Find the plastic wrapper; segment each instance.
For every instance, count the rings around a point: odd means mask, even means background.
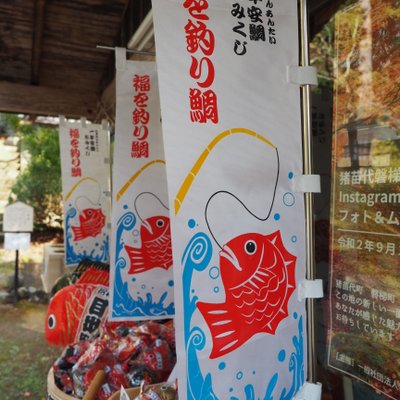
[[[100,400],[106,400],[119,390],[120,389],[116,387],[107,383],[103,385],[102,386],[97,395],[97,399]]]
[[[131,335],[127,335],[127,336],[122,338],[119,342],[119,344],[115,352],[117,355],[119,361],[122,362],[129,359],[136,357],[140,350],[143,346],[141,338],[136,336]]]
[[[107,345],[107,341],[102,339],[95,339],[90,345],[86,351],[79,359],[72,369],[77,370],[82,369],[86,366],[92,365],[102,354],[104,357],[104,353],[110,352]],[[110,355],[111,358],[111,353]]]
[[[142,384],[139,396],[138,396],[133,400],[177,400],[178,398],[177,385],[173,383],[167,383],[159,385],[151,386],[147,386],[144,384]]]
[[[115,323],[107,323],[102,326],[100,337],[68,346],[59,358],[54,362],[53,367],[56,385],[65,393],[78,398],[82,398],[99,370],[106,371],[106,381],[99,391],[96,400],[106,400],[122,386],[126,388],[139,386],[143,383],[147,385],[165,381],[171,372],[176,360],[174,345],[175,341],[173,327],[155,322],[135,323],[123,323],[119,325]]]
[[[122,386],[124,387],[128,387],[129,385],[129,380],[126,374],[123,370],[121,365],[120,364],[116,364],[113,368],[107,375],[107,379],[110,384],[118,388]]]
[[[129,387],[133,387],[140,386],[142,382],[147,384],[151,384],[155,383],[159,381],[158,374],[153,370],[147,366],[141,363],[129,363],[129,371],[127,375],[129,382]]]
[[[157,373],[158,377],[158,381],[165,381],[168,377],[175,363],[175,357],[171,349],[166,341],[162,339],[156,339],[153,344],[146,349],[144,351],[139,359],[139,361]]]

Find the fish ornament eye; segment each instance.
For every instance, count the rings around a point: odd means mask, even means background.
[[[166,385],[162,385],[160,389],[163,391],[166,391],[168,388],[168,386]]]
[[[90,209],[88,212],[89,217],[90,216],[92,215],[92,211]]]
[[[161,219],[159,219],[156,221],[156,225],[159,227],[163,227],[164,225],[164,221]]]
[[[256,242],[252,240],[247,240],[244,246],[244,248],[245,252],[249,255],[253,255],[256,251],[257,250],[257,246]]]
[[[54,314],[50,314],[48,318],[48,325],[49,329],[54,329],[56,325],[56,319]]]

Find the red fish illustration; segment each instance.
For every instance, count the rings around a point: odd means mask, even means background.
[[[71,226],[74,233],[74,240],[77,241],[82,240],[90,236],[95,237],[100,233],[103,228],[105,224],[105,217],[101,209],[88,208],[84,210],[80,213],[79,218],[80,226]]]
[[[285,248],[279,231],[269,235],[263,235],[255,233],[243,234],[229,241],[220,252],[220,272],[225,291],[226,298],[224,303],[217,304],[213,303],[197,302],[197,306],[206,321],[212,335],[213,347],[209,358],[216,358],[226,354],[239,347],[255,335],[262,332],[274,334],[280,322],[288,316],[288,301],[295,289],[295,269],[296,257],[290,254]]]
[[[157,267],[163,268],[167,270],[172,266],[172,254],[171,241],[170,222],[168,217],[160,216],[154,216],[143,221],[140,230],[140,234],[142,246],[141,248],[136,248],[126,245],[125,248],[128,254],[130,261],[130,269],[128,273],[133,274],[143,272],[151,269]]]
[[[58,346],[65,346],[78,340],[79,334],[78,330],[81,324],[82,317],[89,300],[96,294],[98,289],[103,287],[107,287],[109,283],[109,271],[88,268],[82,275],[76,283],[65,287],[58,291],[51,299],[49,305],[46,318],[45,336],[48,343]],[[103,299],[96,306],[109,307]],[[103,320],[105,320],[107,313],[106,308],[103,314]]]

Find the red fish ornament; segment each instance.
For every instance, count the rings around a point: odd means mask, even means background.
[[[229,241],[220,252],[220,274],[225,289],[226,301],[220,304],[197,302],[197,306],[204,318],[211,332],[213,343],[212,351],[210,355],[211,359],[219,357],[228,353],[239,347],[255,335],[262,332],[274,334],[280,322],[288,316],[288,301],[295,289],[295,269],[296,257],[290,254],[284,247],[279,231],[269,235],[263,235],[255,233],[243,234]]]
[[[108,296],[109,272],[90,268],[86,270],[75,284],[69,285],[58,291],[51,299],[49,305],[46,318],[45,336],[48,343],[57,346],[64,346],[84,338],[95,330],[107,316]],[[86,335],[81,337],[82,334]]]
[[[126,245],[125,248],[128,254],[130,261],[130,267],[129,274],[133,274],[143,272],[151,269],[157,267],[163,268],[167,270],[172,266],[172,254],[171,241],[170,222],[168,217],[160,216],[154,216],[143,221],[140,230],[140,235],[142,244],[141,248],[136,248]]]
[[[84,210],[80,213],[79,218],[80,226],[71,226],[74,233],[74,240],[79,241],[85,239],[90,236],[95,237],[99,234],[105,225],[105,217],[103,213],[101,208],[97,209],[89,208]]]

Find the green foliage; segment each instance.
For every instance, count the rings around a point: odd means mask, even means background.
[[[20,125],[19,129],[21,140],[21,151],[26,151],[29,155],[29,159],[27,167],[22,171],[12,189],[11,199],[21,201],[31,205],[34,209],[35,213],[35,224],[37,229],[40,225],[51,225],[60,224],[62,212],[61,202],[62,198],[61,191],[61,175],[59,143],[57,131],[53,128],[35,127],[31,125]]]
[[[2,129],[0,130],[4,131],[3,130],[9,134],[13,134],[17,131],[20,124],[20,118],[15,114],[3,113],[1,114],[0,115],[0,125]]]

